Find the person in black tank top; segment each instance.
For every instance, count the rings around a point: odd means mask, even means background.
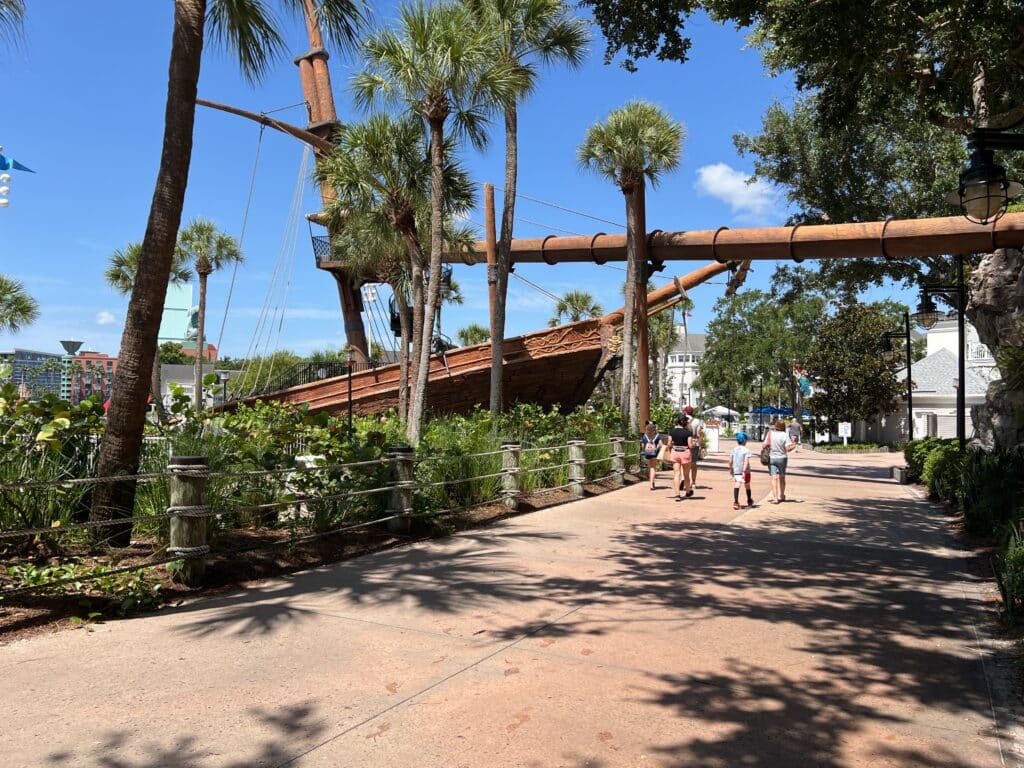
[[[692,461],[693,434],[687,427],[688,418],[683,414],[678,414],[676,421],[676,426],[670,430],[669,435],[671,448],[670,457],[673,464],[674,486],[676,490],[676,500],[681,500],[680,491],[685,489],[686,498],[692,496],[693,492],[690,481],[689,465]]]

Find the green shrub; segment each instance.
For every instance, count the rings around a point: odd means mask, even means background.
[[[960,483],[956,493],[956,502],[963,513],[968,531],[981,535],[990,535],[998,533],[1019,514],[1019,502],[1024,485],[1024,456],[1018,450],[998,449],[993,451],[968,450],[963,459],[960,476]]]
[[[909,441],[904,448],[904,456],[906,461],[909,480],[914,481],[921,481],[925,461],[932,450],[944,442],[940,439],[935,437],[927,437],[922,439]]]
[[[930,495],[934,498],[947,501],[956,501],[958,491],[960,487],[963,456],[957,443],[943,443],[933,447],[925,460],[920,479],[927,485]]]
[[[997,579],[1003,599],[1005,615],[1009,621],[1013,621],[1016,615],[1019,615],[1019,609],[1024,608],[1024,544],[1017,533],[1013,542],[1003,555],[999,557],[996,564]]]

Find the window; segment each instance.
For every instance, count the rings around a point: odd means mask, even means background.
[[[967,359],[976,361],[993,359],[991,353],[986,345],[981,343],[969,343],[967,346]]]

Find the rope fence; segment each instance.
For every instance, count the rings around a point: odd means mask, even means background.
[[[209,471],[203,458],[192,457],[168,463],[166,472],[107,477],[5,483],[0,490],[13,490],[135,480],[169,480],[169,503],[163,511],[129,517],[86,521],[0,531],[0,542],[39,536],[53,536],[90,530],[145,526],[153,522],[170,521],[170,542],[157,548],[145,562],[60,578],[48,582],[0,589],[0,598],[37,591],[48,592],[71,583],[85,584],[99,579],[177,562],[186,573],[199,563],[196,579],[201,580],[204,558],[219,555],[206,541],[209,520],[264,513],[275,510],[295,510],[288,519],[274,518],[274,524],[318,526],[340,513],[338,508],[329,509],[325,518],[320,505],[386,494],[379,512],[366,519],[227,551],[230,556],[307,542],[329,536],[386,524],[392,533],[409,533],[412,520],[437,518],[499,503],[515,511],[520,496],[568,490],[581,497],[583,484],[625,477],[625,443],[621,440],[587,444],[582,441],[567,445],[522,447],[511,443],[500,450],[453,456],[416,457],[395,452],[379,459],[341,464],[244,471]],[[287,488],[287,479],[317,473],[354,470],[390,466],[390,481],[374,488],[351,488],[329,493],[309,493]],[[210,480],[253,479],[286,475],[276,492],[288,494],[289,498],[242,505],[209,504],[206,493]],[[441,461],[486,458],[502,456],[502,469],[471,476],[427,481],[414,479],[415,467]],[[501,485],[488,491],[488,498],[435,510],[415,511],[413,507],[478,493],[470,487],[435,497],[415,494],[500,479]],[[520,489],[519,478],[526,475],[569,469],[569,482],[552,487]],[[521,467],[520,454],[563,451],[569,449],[570,461]],[[585,479],[585,466],[611,462],[614,471],[599,478]],[[585,460],[583,450],[613,446],[611,455]],[[341,522],[350,515],[365,514],[377,504],[341,510]],[[116,538],[116,533],[98,544]]]

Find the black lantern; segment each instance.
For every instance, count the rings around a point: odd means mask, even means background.
[[[941,313],[938,311],[934,302],[923,286],[919,304],[917,310],[913,313],[912,318],[917,325],[926,329],[930,329],[935,325],[939,318]]]
[[[1005,168],[995,163],[993,149],[1024,150],[1024,135],[978,129],[969,136],[968,145],[971,151],[968,167],[960,174],[958,188],[947,195],[947,200],[960,208],[961,212],[968,220],[981,224],[991,223],[1003,215],[1009,202],[1019,196],[1024,188],[1019,182],[1007,179]]]

